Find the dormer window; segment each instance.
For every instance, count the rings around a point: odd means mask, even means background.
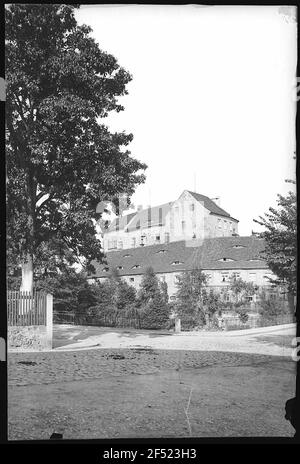
[[[118,271],[119,270],[122,270],[123,268],[123,266],[117,266]]]
[[[156,252],[159,254],[162,254],[167,252],[167,250],[163,249],[160,250]]]
[[[130,254],[127,254],[123,255],[123,258],[127,258],[131,256]]]
[[[172,265],[176,265],[183,264],[183,262],[177,260],[173,262],[172,261]]]
[[[231,248],[240,249],[245,248],[245,246],[239,245],[235,245]]]
[[[224,258],[219,259],[218,261],[225,262],[235,261],[233,259],[224,257]]]
[[[107,272],[110,270],[108,269],[110,268],[106,267],[102,269],[103,272]]]
[[[137,264],[133,266],[132,269],[136,269],[141,267],[141,266]]]

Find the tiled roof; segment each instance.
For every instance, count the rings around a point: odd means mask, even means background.
[[[126,215],[115,218],[111,223],[107,231],[108,232],[114,231],[118,229],[119,230],[123,230],[129,223],[133,218],[133,217],[137,215],[137,212],[133,212]]]
[[[223,209],[218,206],[215,202],[208,197],[201,194],[190,191],[188,191],[196,200],[203,203],[205,208],[209,210],[211,214],[214,214],[227,217],[232,219],[238,222],[238,221],[230,216],[230,214]]]
[[[144,228],[151,227],[159,225],[165,225],[165,220],[166,216],[170,209],[172,202],[169,202],[164,204],[156,206],[146,209],[140,211],[133,220],[130,224],[128,228],[129,231],[134,230],[140,226],[140,228]]]
[[[112,222],[107,232],[115,231],[118,224],[119,230],[123,230],[125,228],[131,231],[141,228],[143,229],[159,225],[165,225],[165,218],[170,209],[172,202],[171,202],[145,209],[116,219]]]
[[[222,237],[205,239],[202,247],[198,247],[192,258],[194,266],[196,264],[202,269],[235,269],[239,268],[246,269],[263,269],[268,267],[264,260],[262,259],[261,254],[265,247],[265,240],[253,236],[246,236],[242,237]],[[226,261],[222,261],[225,257]]]
[[[159,225],[164,226],[166,216],[170,209],[173,202],[169,202],[164,204],[145,209],[138,212],[134,212],[118,218],[114,219],[107,230],[108,233],[117,230],[124,230],[125,228],[129,231],[136,230],[138,227],[143,229]],[[211,212],[209,213],[227,217],[237,222],[239,221],[231,217],[230,214],[220,207],[212,200],[206,196],[195,192],[188,191],[195,199],[203,204],[206,209]]]
[[[248,237],[226,237],[206,239],[202,241],[181,241],[121,250],[115,251],[111,251],[106,254],[107,264],[100,264],[94,263],[96,270],[96,274],[90,277],[106,277],[108,273],[102,270],[107,267],[110,269],[121,266],[123,267],[119,271],[120,275],[134,275],[143,274],[148,266],[152,266],[156,273],[162,273],[189,270],[197,267],[204,270],[215,269],[267,269],[267,265],[260,257],[260,253],[264,248],[264,240],[252,236]],[[232,261],[222,261],[223,257]],[[141,267],[135,268],[136,264]],[[181,264],[172,264],[178,262]]]

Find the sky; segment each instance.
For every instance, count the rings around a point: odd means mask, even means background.
[[[77,23],[90,25],[93,30],[92,34],[102,50],[114,55],[122,67],[129,71],[133,78],[127,87],[129,94],[118,99],[125,109],[122,113],[112,113],[104,121],[112,131],[132,132],[134,138],[129,148],[133,156],[148,165],[145,184],[138,187],[132,199],[133,205],[157,205],[176,200],[185,189],[195,191],[211,198],[220,197],[220,206],[240,221],[239,235],[248,235],[262,229],[252,221],[268,211],[269,206],[276,206],[277,193],[286,194],[293,185],[285,183],[285,179],[295,178],[295,128],[296,106],[295,88],[297,53],[297,24],[288,13],[288,7],[270,6],[209,6],[185,5],[181,6],[161,5],[83,5],[76,13]]]

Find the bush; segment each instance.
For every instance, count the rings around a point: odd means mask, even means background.
[[[270,299],[263,293],[260,299],[259,308],[260,320],[261,324],[271,324],[277,319],[281,316],[287,316],[291,314],[289,307],[286,301],[279,297],[275,299]]]
[[[140,310],[140,323],[142,329],[163,329],[167,328],[169,321],[169,315],[170,313],[169,308],[162,298],[155,298],[143,306]]]
[[[248,312],[247,308],[241,305],[240,307],[236,307],[235,310],[238,315],[239,319],[242,323],[246,323],[248,320],[249,319]]]
[[[166,328],[169,320],[170,312],[170,308],[167,302],[168,298],[166,284],[160,283],[152,268],[148,267],[143,277],[137,299],[137,303],[139,310],[141,328],[146,329],[159,329]]]

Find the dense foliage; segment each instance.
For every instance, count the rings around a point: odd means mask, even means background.
[[[207,279],[204,273],[199,269],[194,269],[191,271],[184,271],[178,277],[175,309],[176,313],[181,320],[182,328],[185,329],[189,329],[207,326],[207,327],[216,326],[216,317],[221,309],[221,302],[220,295],[214,293],[211,289],[209,292],[206,288]]]
[[[170,312],[170,308],[168,304],[167,285],[166,283],[161,283],[155,274],[153,268],[149,267],[144,274],[140,285],[140,289],[137,296],[137,305],[139,309],[141,324],[141,328],[148,329],[166,328],[169,321]]]
[[[290,294],[296,295],[297,281],[297,204],[296,193],[290,191],[286,196],[278,195],[277,208],[270,207],[268,212],[264,217],[260,217],[256,222],[266,229],[259,235],[266,240],[266,247],[262,256],[266,261],[271,270],[278,277],[271,282],[280,286],[285,285]]]
[[[22,265],[24,273],[28,276],[35,270],[46,275],[51,271],[57,271],[78,262],[89,268],[93,259],[101,260],[103,256],[100,244],[96,237],[95,220],[100,219],[95,207],[100,201],[117,200],[119,196],[126,195],[129,199],[137,186],[145,180],[141,171],[147,167],[132,157],[126,148],[132,139],[132,134],[110,132],[101,120],[111,112],[124,110],[117,99],[127,93],[126,86],[131,79],[130,74],[121,67],[113,56],[101,50],[90,34],[91,28],[76,24],[74,12],[80,5],[54,4],[8,4],[5,10],[6,20],[6,80],[7,84],[6,105],[7,199],[7,234],[8,262],[11,267]]]

